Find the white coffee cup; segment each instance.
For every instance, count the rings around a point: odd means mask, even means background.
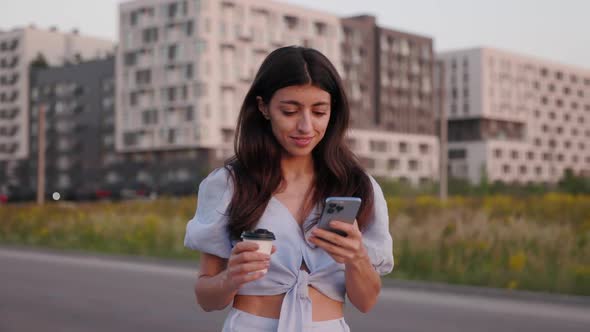
[[[265,229],[257,229],[253,231],[244,231],[241,236],[242,240],[245,242],[252,242],[258,244],[257,252],[263,253],[269,255],[271,254],[273,242],[276,239],[273,233]],[[268,269],[263,269],[262,272],[266,273]]]

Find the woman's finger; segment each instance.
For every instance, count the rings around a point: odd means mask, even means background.
[[[314,236],[310,237],[310,241],[327,252],[332,255],[341,256],[341,257],[349,259],[354,257],[354,253],[352,250],[340,247],[333,243],[325,240],[319,237]]]
[[[233,276],[238,276],[242,274],[246,274],[257,271],[263,270],[268,268],[270,263],[266,262],[254,262],[252,263],[247,263],[234,266],[230,268],[230,274]]]
[[[340,235],[333,232],[317,228],[312,231],[312,235],[334,244],[341,247],[346,248],[353,250],[356,249],[358,241],[351,237],[344,237]]]

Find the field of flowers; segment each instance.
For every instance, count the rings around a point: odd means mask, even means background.
[[[450,283],[586,295],[590,295],[590,196],[576,196],[564,194],[548,194],[518,198],[503,196],[491,196],[479,198],[452,197],[444,203],[431,196],[420,196],[412,198],[388,197],[396,267],[390,276],[394,278],[446,282]],[[194,197],[180,198],[162,198],[152,201],[105,202],[89,203],[51,203],[41,208],[31,204],[0,205],[0,244],[14,244],[89,251],[190,259],[198,259],[198,255],[182,247],[186,223],[194,214],[196,201]]]

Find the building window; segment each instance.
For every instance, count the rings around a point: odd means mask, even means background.
[[[418,170],[419,166],[419,162],[416,160],[411,159],[411,160],[408,161],[408,165],[410,170],[414,171]]]
[[[409,152],[408,145],[406,142],[399,142],[399,150],[402,154],[403,153]]]
[[[563,77],[563,73],[561,71],[557,71],[555,74],[555,76],[557,80],[561,80]]]
[[[296,29],[298,24],[298,18],[294,16],[291,16],[288,15],[284,16],[284,22],[287,29],[292,30]]]
[[[178,51],[177,53],[178,48],[177,45],[170,45],[168,48],[167,53],[167,57],[169,61],[172,61],[176,59],[177,55]]]
[[[151,82],[151,73],[150,69],[147,69],[143,70],[138,70],[136,73],[136,84],[140,85],[143,84],[150,84]]]
[[[448,158],[451,159],[465,159],[467,156],[467,151],[464,149],[449,149],[448,154]]]
[[[370,140],[369,144],[370,146],[370,150],[376,152],[386,152],[387,150],[387,143],[384,141],[380,141]]]
[[[527,154],[528,161],[529,160],[533,160],[535,159],[535,155],[534,152],[530,151]]]
[[[397,170],[399,167],[399,160],[397,159],[389,159],[388,162],[388,169],[391,170]]]
[[[355,139],[351,138],[347,138],[346,141],[348,145],[351,149],[355,149],[356,147],[356,143],[357,143]]]
[[[420,151],[422,154],[426,154],[429,153],[429,146],[426,144],[420,144],[419,147]]]
[[[134,52],[128,52],[124,54],[125,61],[125,65],[128,66],[132,66],[136,64],[136,53]]]
[[[361,164],[364,168],[370,169],[374,169],[375,167],[375,160],[371,158],[362,157],[360,158]]]

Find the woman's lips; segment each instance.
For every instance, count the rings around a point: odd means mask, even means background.
[[[313,138],[314,137],[291,137],[295,143],[298,147],[304,147],[310,144]]]

